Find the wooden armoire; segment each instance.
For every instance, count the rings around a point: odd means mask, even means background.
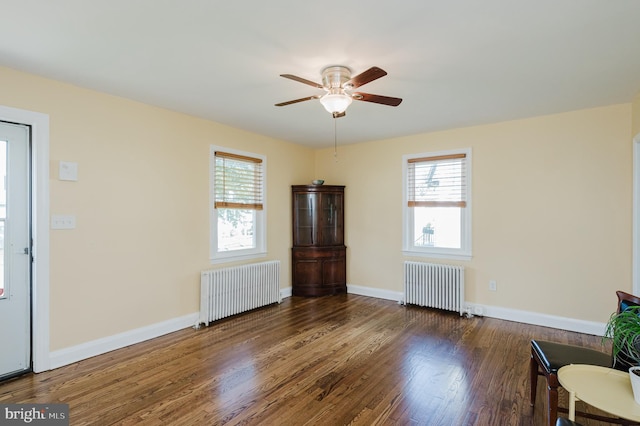
[[[346,293],[346,247],[344,243],[344,186],[330,185],[294,185],[292,187],[293,229],[292,268],[292,292],[294,296],[322,296],[342,293]]]

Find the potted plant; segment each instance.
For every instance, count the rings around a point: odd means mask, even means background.
[[[640,306],[631,306],[617,313],[612,314],[607,324],[605,332],[605,337],[611,337],[614,367],[628,369],[636,403],[640,404]]]

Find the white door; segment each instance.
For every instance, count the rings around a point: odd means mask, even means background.
[[[0,378],[31,370],[31,276],[30,229],[29,126],[0,122],[0,348]]]

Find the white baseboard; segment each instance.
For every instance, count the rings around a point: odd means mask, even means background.
[[[587,321],[564,317],[500,307],[494,306],[469,303],[464,304],[469,307],[469,312],[477,314],[480,311],[482,316],[535,325],[577,332],[599,336],[603,335],[606,327],[606,323]],[[352,285],[347,285],[348,293],[402,302],[404,299],[404,293],[362,286]]]
[[[403,293],[389,290],[367,287],[349,284],[347,287],[347,293],[354,294],[372,297],[400,302],[403,300]]]
[[[199,321],[199,313],[196,312],[182,317],[176,318],[159,323],[136,329],[115,335],[91,341],[67,348],[50,352],[49,357],[49,369],[54,369],[115,350],[138,343],[193,326]],[[280,294],[282,298],[291,297],[292,293],[292,287],[288,287],[280,290]]]
[[[199,321],[199,313],[196,312],[182,317],[176,318],[159,323],[136,329],[115,335],[83,343],[79,345],[50,352],[49,357],[49,369],[54,369],[115,350],[138,343],[193,326]],[[288,287],[280,290],[280,294],[282,298],[292,297],[292,287]]]
[[[53,369],[99,355],[134,344],[138,343],[193,326],[198,321],[199,313],[192,313],[182,317],[176,318],[129,331],[115,335],[83,343],[79,345],[50,352],[50,368]]]
[[[280,290],[280,294],[281,298],[287,298],[292,296],[292,287],[289,287],[285,288],[281,288]]]
[[[199,319],[198,312],[147,326],[115,335],[95,340],[71,347],[51,352],[49,362],[50,370],[138,343],[193,326]],[[571,331],[601,336],[604,332],[606,324],[532,312],[500,307],[468,303],[465,303],[471,313],[477,313],[482,312],[482,316]],[[403,293],[394,291],[355,285],[347,285],[347,293],[401,302],[404,298]],[[287,298],[292,296],[292,288],[288,287],[280,290],[281,298]]]
[[[580,320],[572,318],[519,310],[494,306],[473,304],[467,303],[471,308],[471,312],[476,312],[476,308],[480,307],[484,316],[511,321],[577,332],[599,336],[603,335],[606,328],[606,323],[590,321]]]

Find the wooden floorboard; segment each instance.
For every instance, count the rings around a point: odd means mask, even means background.
[[[319,298],[286,298],[281,305],[273,305],[220,321],[199,330],[187,329],[47,372],[27,375],[0,384],[0,403],[69,403],[71,425],[469,425],[543,425],[545,412],[544,383],[540,377],[535,411],[529,405],[528,364],[531,338],[554,340],[604,350],[599,337],[483,317],[464,318],[454,313],[412,306],[402,306],[390,301],[355,295],[341,295]],[[577,419],[586,426],[607,425],[593,420]]]

